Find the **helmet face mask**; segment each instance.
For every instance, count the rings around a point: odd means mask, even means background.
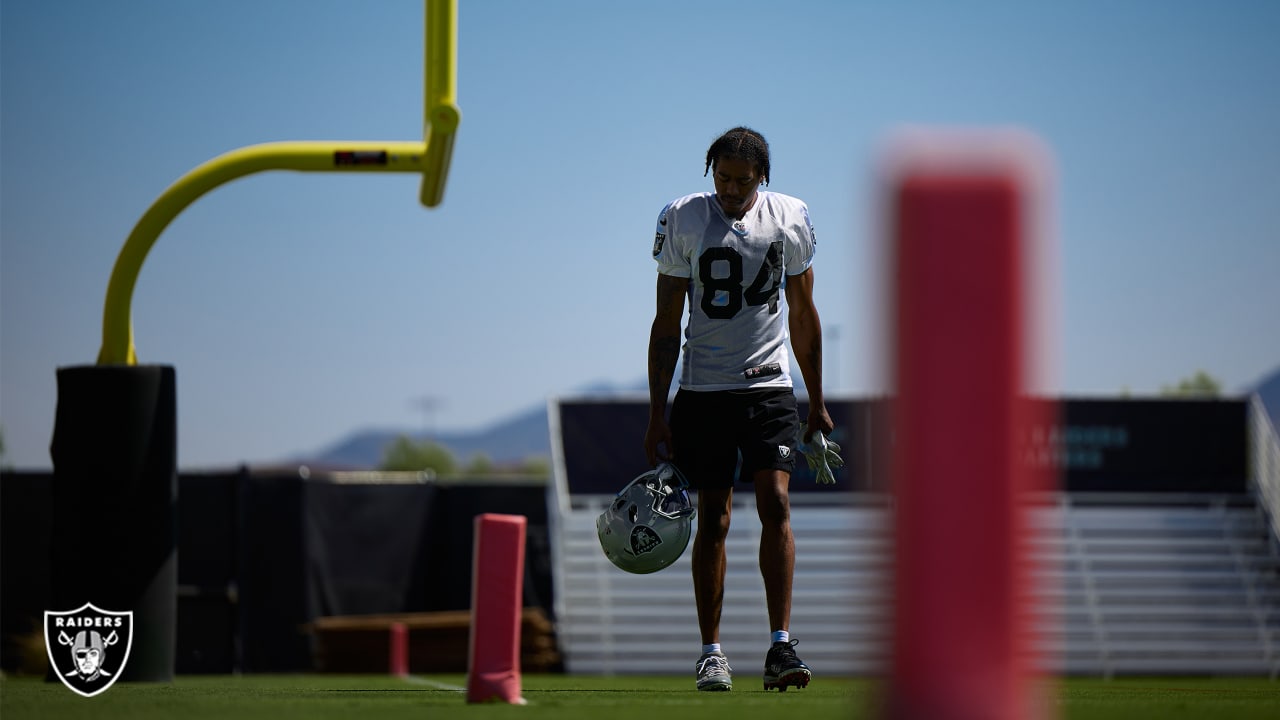
[[[602,549],[611,562],[624,571],[639,574],[656,572],[674,563],[683,553],[689,541],[695,510],[689,499],[684,478],[672,464],[665,463],[640,475],[623,488],[597,520],[597,532]]]

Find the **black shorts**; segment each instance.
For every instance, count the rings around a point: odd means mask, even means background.
[[[738,477],[748,483],[756,471],[770,469],[792,472],[799,426],[795,395],[790,387],[699,392],[680,389],[672,405],[670,421],[676,464],[694,488],[732,488],[740,453],[742,462]]]

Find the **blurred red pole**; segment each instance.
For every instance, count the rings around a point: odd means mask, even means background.
[[[389,673],[394,676],[405,677],[409,675],[408,652],[408,633],[407,626],[402,622],[392,622],[389,629]]]
[[[499,701],[515,704],[526,704],[521,692],[522,681],[520,664],[521,622],[527,517],[520,515],[485,513],[474,517],[475,540],[473,554],[472,600],[467,689],[467,703]]]
[[[928,164],[902,167],[890,189],[893,254],[896,401],[893,408],[894,568],[894,612],[888,714],[893,719],[966,720],[1021,720],[1042,715],[1033,702],[1030,591],[1025,493],[1039,487],[1035,471],[1019,461],[1017,445],[1046,404],[1033,405],[1028,401],[1023,269],[1028,239],[1028,191],[1017,174],[995,167],[941,168]]]

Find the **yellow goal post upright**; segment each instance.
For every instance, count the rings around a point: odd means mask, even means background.
[[[288,141],[251,145],[225,153],[194,168],[163,192],[138,221],[119,253],[108,284],[104,313],[102,343],[97,363],[101,365],[133,365],[137,363],[131,323],[132,294],[144,260],[161,233],[178,214],[204,194],[228,182],[250,174],[272,170],[290,170],[308,172],[383,172],[422,173],[420,200],[425,207],[436,207],[442,202],[460,114],[456,101],[457,0],[425,0],[424,69],[424,124],[422,141]]]
[[[57,368],[57,405],[50,451],[53,467],[52,495],[56,507],[50,552],[50,608],[57,612],[90,606],[132,617],[127,666],[118,669],[124,681],[170,682],[175,672],[177,609],[177,437],[175,369],[166,365],[138,365],[133,340],[130,302],[142,264],[160,234],[179,213],[208,191],[242,176],[264,171],[421,173],[420,201],[429,208],[441,204],[460,115],[456,103],[456,0],[425,0],[424,124],[421,140],[400,142],[349,141],[279,142],[254,145],[227,152],[191,170],[163,192],[139,219],[118,255],[107,287],[100,353],[95,364]],[[110,563],[97,554],[84,552],[84,528],[93,528],[93,545],[111,550]]]

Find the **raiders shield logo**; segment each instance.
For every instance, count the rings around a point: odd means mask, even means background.
[[[652,551],[662,544],[662,540],[655,531],[646,526],[636,525],[632,530],[629,540],[632,553],[638,556]]]
[[[53,670],[68,688],[84,697],[92,697],[105,691],[118,679],[127,662],[131,648],[133,628],[133,613],[106,611],[87,603],[78,609],[64,612],[46,611],[44,615],[44,633],[46,648]]]

